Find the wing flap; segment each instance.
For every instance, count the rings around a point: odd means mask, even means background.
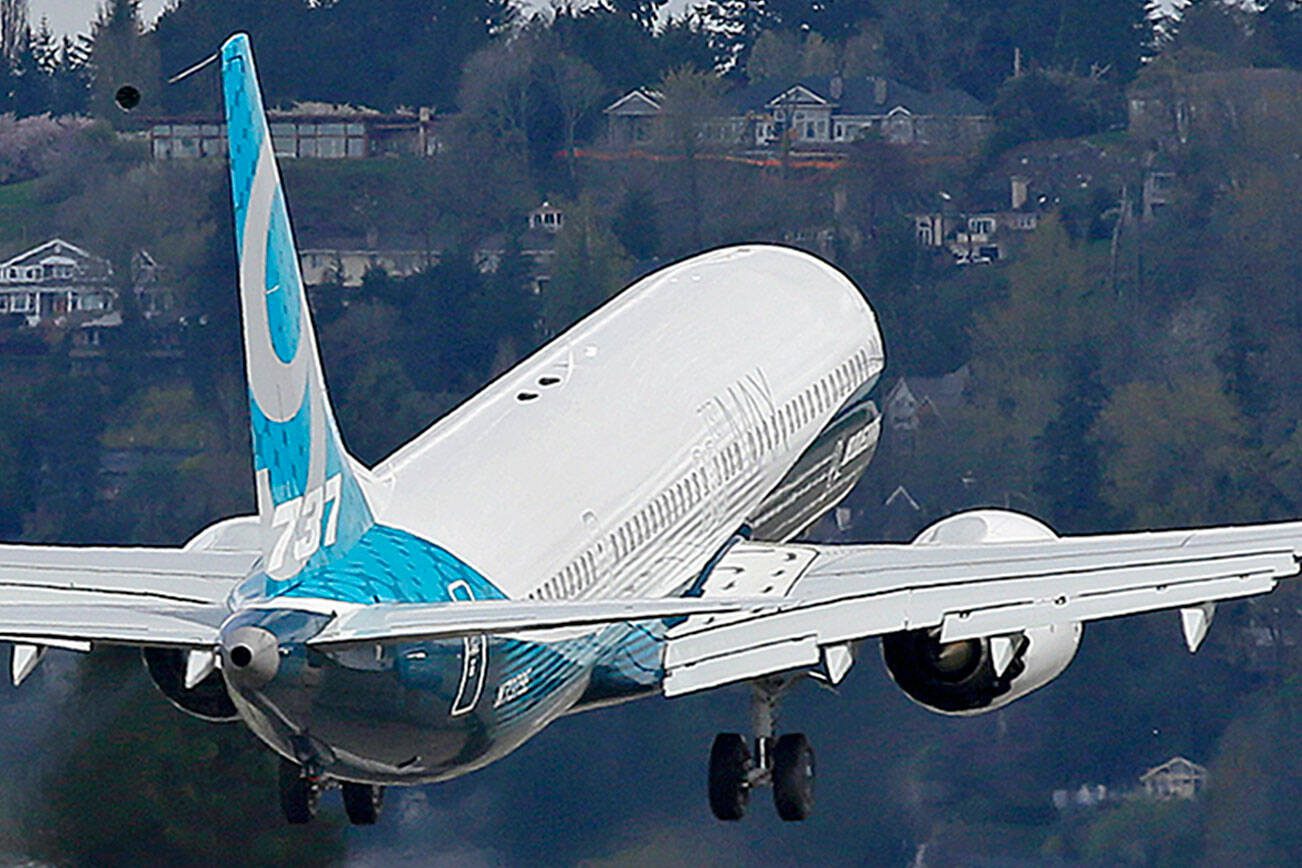
[[[167,549],[27,546],[23,545],[0,545],[0,603],[56,602],[62,599],[79,602],[141,602],[186,603],[205,605],[223,603],[235,583],[247,576],[256,560],[257,553]]]
[[[492,600],[431,604],[408,603],[374,604],[341,612],[307,643],[316,647],[405,640],[440,639],[484,633],[518,633],[578,627],[597,627],[617,623],[726,612],[762,611],[782,601],[768,599],[740,598],[711,599],[670,597],[649,599],[609,599],[544,602],[509,600]]]
[[[193,607],[174,609],[116,606],[56,605],[18,605],[0,607],[0,640],[23,644],[69,647],[69,643],[98,642],[138,646],[191,647],[211,647],[216,643],[220,624],[227,613],[216,607]]]
[[[750,672],[775,672],[816,666],[820,659],[820,649],[816,636],[784,638],[775,641],[711,658],[697,660],[687,664],[668,668],[663,685],[665,695],[671,697],[724,685],[749,677]]]

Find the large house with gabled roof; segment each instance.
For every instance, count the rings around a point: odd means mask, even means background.
[[[20,317],[28,327],[51,321],[64,324],[101,318],[117,306],[117,293],[112,265],[109,261],[61,238],[55,238],[19,253],[0,263],[0,316]],[[171,307],[171,294],[159,284],[159,266],[149,254],[142,249],[132,259],[132,283],[146,318]]]
[[[730,148],[769,150],[787,146],[794,149],[815,150],[832,148],[864,139],[877,138],[894,144],[950,152],[972,152],[982,144],[994,126],[990,109],[969,94],[951,88],[928,93],[880,76],[841,77],[835,76],[807,77],[795,82],[770,80],[752,83],[723,97],[729,114],[709,121],[703,134]],[[661,110],[662,95],[652,89],[638,88],[626,94],[606,108],[609,146],[630,149],[652,142],[655,121]]]

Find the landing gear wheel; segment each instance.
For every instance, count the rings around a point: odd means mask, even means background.
[[[345,810],[350,822],[354,825],[372,825],[377,822],[382,805],[384,790],[383,786],[349,782],[343,782],[341,786]]]
[[[282,758],[280,765],[279,780],[280,803],[286,820],[291,824],[305,824],[311,821],[316,814],[319,802],[321,789],[320,783],[304,775],[302,768],[296,763]]]
[[[750,753],[745,740],[737,733],[721,733],[715,737],[711,750],[709,768],[709,801],[712,812],[717,819],[727,821],[740,820],[745,814],[749,800],[750,787],[748,778],[751,767]]]
[[[795,733],[783,735],[777,739],[773,751],[772,779],[774,790],[774,799],[778,814],[785,821],[803,821],[811,814],[814,801],[813,787],[815,774],[813,750],[804,734]]]

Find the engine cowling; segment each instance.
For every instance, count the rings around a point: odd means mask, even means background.
[[[240,716],[230,698],[220,671],[215,670],[191,689],[184,688],[187,652],[183,650],[156,648],[145,648],[142,653],[146,669],[158,690],[174,705],[189,715],[211,722],[226,722],[238,720]]]
[[[939,627],[906,631],[882,637],[882,653],[889,674],[911,699],[933,711],[956,715],[972,715],[994,710],[1048,683],[1060,674],[1074,658],[1082,632],[1080,623],[1065,623],[1030,629],[1006,636],[977,638],[941,643]],[[1047,525],[1031,517],[1011,511],[986,509],[966,512],[947,517],[923,530],[912,543],[918,546],[1029,542],[1057,538]]]
[[[882,637],[882,652],[886,667],[892,678],[912,700],[932,711],[954,715],[971,715],[992,711],[1043,686],[1063,672],[1075,655],[1082,632],[1079,622],[1031,629],[1015,635],[997,638],[1012,643],[1012,655],[1001,674],[998,670],[992,640],[983,638],[941,643],[938,628],[900,632]]]

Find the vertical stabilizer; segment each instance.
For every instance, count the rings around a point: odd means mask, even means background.
[[[348,549],[373,523],[372,515],[353,473],[353,463],[344,451],[329,403],[278,170],[247,35],[239,34],[228,40],[220,53],[228,140],[258,507],[262,525],[264,569],[273,580],[283,581]]]

